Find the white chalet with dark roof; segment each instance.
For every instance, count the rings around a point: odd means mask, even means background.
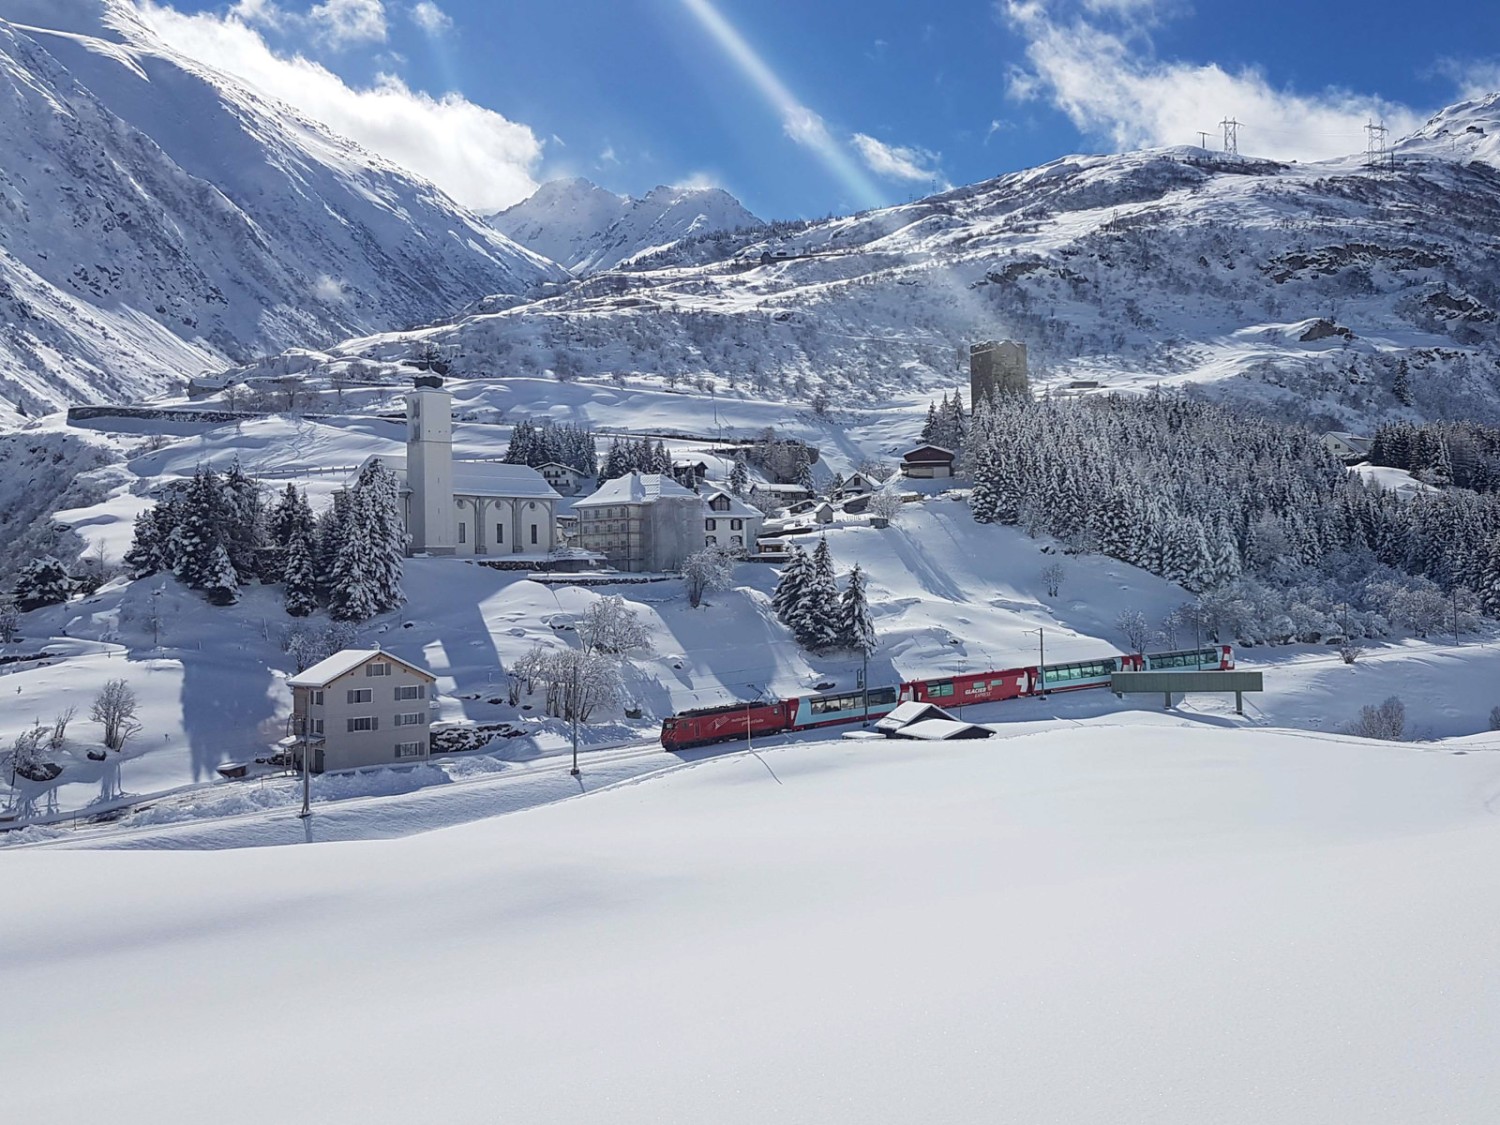
[[[742,555],[752,551],[765,518],[762,512],[741,500],[726,490],[717,489],[702,494],[707,509],[704,519],[704,546],[717,546],[736,554]]]

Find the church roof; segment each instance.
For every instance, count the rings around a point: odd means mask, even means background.
[[[452,462],[452,490],[455,496],[471,496],[536,499],[561,499],[541,474],[528,466],[490,462],[456,461]],[[407,457],[380,455],[379,459],[384,466],[396,474],[403,489],[407,488]]]
[[[699,499],[698,495],[684,487],[668,475],[632,472],[626,475],[606,481],[591,495],[574,503],[574,508],[621,504],[633,504],[652,503],[663,499],[686,498],[695,500]]]

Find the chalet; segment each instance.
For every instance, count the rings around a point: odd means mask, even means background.
[[[583,482],[588,479],[588,475],[573,466],[550,462],[537,467],[537,470],[551,488],[561,495],[570,496],[578,493]]]
[[[888,737],[892,737],[903,728],[914,723],[935,719],[954,721],[954,716],[939,706],[928,702],[908,700],[900,703],[892,710],[874,724],[874,730]]]
[[[344,649],[288,679],[292,694],[291,738],[294,759],[299,766],[305,753],[312,773],[424,761],[429,755],[429,727],[435,692],[435,677],[423,669],[378,649]]]
[[[1345,432],[1329,431],[1323,435],[1321,441],[1325,449],[1348,464],[1353,464],[1368,460],[1372,444],[1372,438]]]
[[[800,485],[760,482],[752,483],[749,490],[751,496],[773,500],[784,507],[812,498],[812,491]]]
[[[736,554],[745,555],[753,548],[764,521],[764,514],[725,490],[715,490],[704,494],[704,545],[719,546]]]
[[[839,490],[839,497],[850,497],[869,494],[880,489],[880,482],[874,480],[857,471],[845,479]]]
[[[935,445],[925,444],[910,450],[902,455],[900,469],[903,476],[916,479],[952,478],[956,454],[952,451]]]
[[[708,471],[708,465],[705,461],[677,460],[672,463],[672,476],[680,484],[689,489],[696,491],[706,478]]]
[[[603,483],[593,494],[573,504],[578,520],[577,546],[603,555],[613,568],[633,572],[660,572],[678,570],[688,556],[701,548],[706,530],[704,500],[665,474],[645,474],[636,471]]]

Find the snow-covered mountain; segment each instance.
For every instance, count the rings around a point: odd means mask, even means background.
[[[1310,164],[1283,164],[1187,147],[1063,159],[895,207],[810,223],[776,223],[746,235],[687,239],[524,305],[482,307],[419,338],[443,346],[463,375],[554,371],[564,378],[636,371],[692,376],[704,373],[756,397],[861,402],[886,391],[951,387],[965,380],[968,343],[1011,336],[1029,344],[1035,382],[1060,387],[1081,379],[1120,389],[1187,383],[1277,407],[1310,423],[1346,430],[1392,416],[1500,418],[1500,342],[1500,155],[1500,97],[1451,107],[1398,147],[1395,169],[1366,168],[1364,156]],[[397,334],[348,341],[340,353],[391,359],[411,354],[418,340]]]
[[[356,333],[431,321],[484,294],[528,292],[536,283],[563,277],[561,269],[495,232],[431,185],[271,99],[162,45],[129,9],[112,0],[0,0],[0,267],[0,399],[33,412],[72,402],[138,397],[158,391],[172,379],[296,344],[335,340]]]
[[[519,243],[583,276],[617,267],[640,254],[665,249],[682,240],[723,233],[758,229],[766,225],[722,189],[658,186],[640,198],[615,195],[582,178],[545,182],[531,197],[488,218],[489,224]]]

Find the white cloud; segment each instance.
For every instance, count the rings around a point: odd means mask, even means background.
[[[310,8],[306,18],[317,36],[332,47],[339,48],[365,43],[384,42],[388,36],[383,0],[326,0]]]
[[[453,19],[431,0],[421,0],[410,9],[410,19],[430,35],[437,35],[453,28]]]
[[[822,117],[812,110],[798,103],[789,103],[781,107],[784,133],[800,145],[822,151],[833,149],[836,145]]]
[[[1162,13],[1162,6],[1142,0],[1087,0],[1069,16],[1058,15],[1065,5],[1047,0],[999,0],[999,12],[1026,41],[1030,72],[1011,76],[1009,90],[1015,98],[1044,97],[1085,133],[1105,138],[1119,148],[1196,143],[1197,130],[1215,131],[1220,120],[1231,116],[1243,123],[1238,145],[1243,153],[1286,159],[1322,159],[1364,150],[1364,125],[1369,118],[1384,119],[1397,137],[1419,126],[1423,117],[1406,106],[1374,96],[1331,88],[1310,95],[1276,88],[1254,67],[1229,72],[1216,64],[1157,59],[1144,33]]]
[[[606,144],[605,148],[600,153],[598,159],[601,166],[605,164],[619,164],[620,162],[614,149],[612,144]]]
[[[889,145],[863,133],[854,133],[850,141],[871,172],[886,178],[928,183],[936,182],[947,186],[937,165],[938,155],[922,148]]]
[[[710,172],[700,170],[692,172],[686,177],[673,185],[677,188],[687,190],[705,190],[716,189],[722,186],[718,177]]]
[[[234,12],[186,14],[151,0],[135,0],[139,16],[173,49],[233,76],[290,105],[342,135],[436,183],[457,201],[483,214],[499,210],[529,196],[537,187],[533,174],[541,158],[542,145],[531,129],[452,92],[439,98],[409,87],[398,75],[383,74],[367,87],[353,87],[322,65],[301,55],[277,55],[247,18]],[[261,25],[274,4],[255,6]]]
[[[1459,98],[1465,100],[1480,100],[1500,91],[1500,61],[1491,59],[1483,60],[1467,60],[1445,59],[1440,62],[1436,68],[1438,72],[1453,81]]]

